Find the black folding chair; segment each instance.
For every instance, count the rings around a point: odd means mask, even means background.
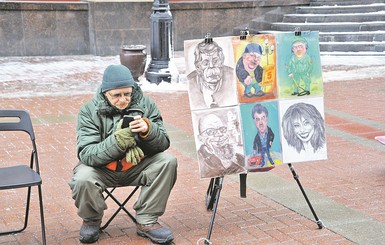
[[[135,224],[137,223],[135,218],[125,207],[125,206],[127,203],[139,188],[141,186],[118,186],[120,187],[116,187],[110,188],[105,190],[105,194],[106,194],[104,199],[106,200],[109,198],[111,198],[118,206],[118,208],[108,220],[109,221],[106,221],[104,225],[101,226],[100,230],[104,230],[111,222],[122,209],[132,220]],[[131,192],[126,198],[123,202],[119,201],[113,194],[114,191],[118,188],[122,188],[124,187],[131,188],[133,187],[134,188]]]
[[[34,132],[29,114],[25,111],[21,110],[0,110],[0,131],[18,131],[28,133],[32,144],[29,166],[27,162],[23,163],[15,162],[13,160],[9,163],[3,164],[4,166],[0,167],[0,190],[4,190],[22,188],[27,188],[27,196],[25,214],[24,224],[22,228],[5,231],[0,232],[0,235],[12,234],[20,232],[26,229],[28,222],[29,210],[30,206],[31,188],[33,186],[37,186],[38,190],[40,209],[40,213],[42,236],[43,244],[46,244],[45,227],[43,209],[42,192],[41,188],[42,180],[40,175],[37,149],[36,145]],[[29,145],[10,134],[6,136],[7,143],[3,142],[2,145],[7,145],[10,141],[15,142],[12,147],[19,146],[22,151]],[[13,152],[15,150],[9,150]]]

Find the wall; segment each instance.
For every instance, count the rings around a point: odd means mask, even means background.
[[[51,2],[15,2],[9,1],[0,3],[0,56],[73,55],[81,55],[88,54],[104,56],[118,54],[122,45],[141,44],[147,46],[147,53],[150,49],[150,18],[152,11],[152,0],[90,0],[92,1]],[[173,18],[173,50],[183,50],[183,40],[204,38],[207,32],[214,36],[238,35],[237,27],[247,26],[252,19],[264,17],[268,12],[279,10],[278,14],[290,11],[297,5],[309,5],[309,0],[272,0],[268,1],[256,0],[210,1],[194,2],[175,0],[169,0],[170,7]]]
[[[88,4],[83,2],[75,3],[52,3],[48,2],[42,3],[18,2],[0,2],[0,56],[24,56],[47,55],[90,54],[90,47],[88,27]]]

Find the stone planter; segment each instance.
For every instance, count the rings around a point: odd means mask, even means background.
[[[146,46],[142,45],[124,45],[121,47],[120,56],[120,63],[130,69],[131,72],[135,81],[138,81],[138,79],[144,72],[147,57],[146,50]]]

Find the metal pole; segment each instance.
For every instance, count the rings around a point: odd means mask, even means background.
[[[290,162],[288,165],[290,170],[300,189],[311,211],[316,221],[317,226],[318,224],[319,229],[321,229],[324,227],[325,227],[323,223],[318,217],[309,200],[303,187],[302,186],[301,182],[300,182],[298,174],[295,172],[294,168]]]
[[[163,81],[171,82],[171,74],[169,66],[171,49],[172,35],[172,15],[169,7],[168,0],[154,0],[151,18],[151,60],[145,73],[145,77],[150,83],[154,83],[158,84]]]
[[[207,238],[205,241],[205,245],[207,245],[211,244],[210,238],[211,238],[212,231],[216,214],[219,201],[220,193],[222,188],[224,176],[220,176],[222,177],[216,177],[215,180],[214,188],[212,194],[213,195],[215,195],[214,207],[212,215],[208,232]]]

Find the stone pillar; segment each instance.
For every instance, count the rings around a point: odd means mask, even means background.
[[[171,48],[172,36],[172,15],[169,7],[168,0],[154,0],[151,18],[151,60],[145,73],[145,77],[150,83],[154,83],[158,84],[163,81],[171,82],[171,74],[169,65],[170,61]]]

